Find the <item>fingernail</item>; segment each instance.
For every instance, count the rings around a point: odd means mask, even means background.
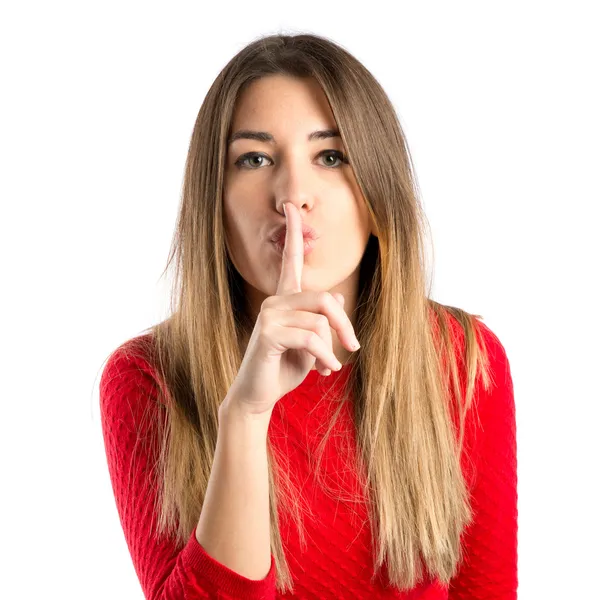
[[[284,214],[287,218],[287,214],[286,205],[284,202],[283,207]]]
[[[351,346],[353,350],[356,350],[360,348],[360,344],[356,338],[355,339]]]

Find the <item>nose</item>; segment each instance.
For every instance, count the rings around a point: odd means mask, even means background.
[[[276,200],[278,211],[283,215],[283,204],[287,202],[293,203],[300,212],[304,209],[311,210],[314,203],[314,194],[312,190],[313,183],[311,176],[310,169],[303,165],[298,160],[294,163],[288,161],[281,164],[274,181],[274,193]]]

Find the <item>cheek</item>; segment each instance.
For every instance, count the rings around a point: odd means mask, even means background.
[[[243,203],[237,202],[234,196],[229,195],[224,198],[223,205],[223,218],[225,227],[230,233],[232,237],[239,237],[243,230],[245,214],[244,215]]]
[[[223,211],[223,222],[224,234],[226,241],[230,246],[235,243],[235,240],[238,236],[237,226],[236,225],[235,220],[225,205]]]
[[[246,207],[233,209],[226,209],[223,216],[224,220],[224,232],[230,251],[230,255],[234,254],[238,262],[244,262],[251,257],[255,256],[259,241],[259,237],[256,229],[257,217],[250,212]]]

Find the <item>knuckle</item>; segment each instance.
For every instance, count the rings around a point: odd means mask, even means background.
[[[261,329],[263,329],[272,320],[273,314],[273,309],[269,307],[265,307],[261,309],[261,310],[257,318],[257,322],[259,320]]]
[[[319,337],[318,334],[312,331],[308,331],[306,336],[306,340],[305,341],[306,347],[311,347],[316,344]]]
[[[323,308],[327,308],[330,304],[330,303],[333,298],[333,296],[327,291],[319,291],[316,298],[319,307]]]
[[[273,334],[275,330],[273,323],[267,323],[262,326],[259,331],[258,340],[263,343],[268,343],[268,344],[272,343],[275,338]]]
[[[271,307],[274,301],[274,296],[268,296],[261,304],[261,311],[263,310]]]
[[[320,314],[317,318],[317,325],[319,329],[324,329],[324,330],[329,328],[329,322],[328,318],[324,315]]]

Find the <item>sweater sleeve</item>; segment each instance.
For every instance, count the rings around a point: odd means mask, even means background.
[[[194,527],[185,546],[177,548],[174,541],[165,536],[156,537],[155,530],[157,519],[157,487],[153,469],[157,455],[159,409],[166,410],[157,400],[158,384],[148,363],[138,357],[133,357],[119,348],[110,357],[103,371],[100,383],[100,408],[103,437],[110,478],[120,521],[135,570],[146,598],[152,600],[168,600],[227,599],[269,600],[275,598],[275,566],[272,554],[270,572],[261,580],[251,580],[230,569],[207,553],[197,540]]]
[[[464,531],[462,544],[464,555],[462,564],[449,586],[449,600],[516,600],[518,580],[517,569],[517,462],[515,406],[512,377],[509,363],[504,347],[487,326],[481,324],[483,336],[489,353],[490,362],[491,388],[486,392],[480,382],[477,406],[478,423],[475,462],[477,468],[471,493],[474,520]]]

